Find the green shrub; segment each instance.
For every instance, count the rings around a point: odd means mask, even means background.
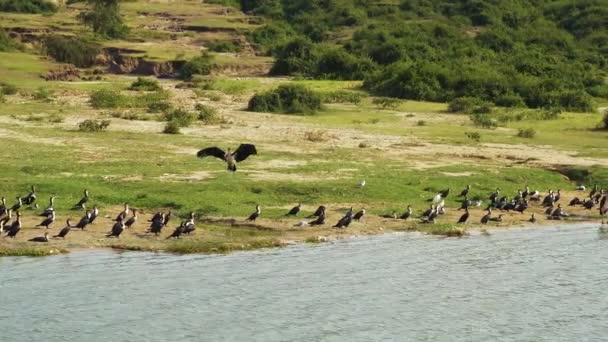
[[[44,0],[0,0],[0,12],[6,12],[29,13],[52,13],[56,12],[58,8],[52,2]]]
[[[177,124],[181,127],[187,127],[191,125],[197,116],[193,113],[185,110],[181,108],[177,108],[164,113],[163,120]]]
[[[377,97],[372,100],[372,103],[380,108],[385,109],[396,109],[400,103],[401,102],[399,99],[387,97]]]
[[[536,135],[536,130],[533,128],[521,129],[521,127],[518,131],[517,136],[523,138],[527,138],[531,139],[535,137]]]
[[[130,85],[129,90],[148,91],[156,91],[162,89],[162,88],[157,80],[148,78],[140,77],[138,77],[137,80]]]
[[[0,93],[4,94],[5,95],[13,95],[17,93],[18,92],[18,88],[15,85],[3,82],[0,82]]]
[[[169,93],[165,91],[158,91],[147,93],[137,96],[130,96],[122,95],[119,91],[103,89],[102,90],[98,90],[91,93],[89,102],[93,108],[117,108],[122,107],[126,108],[141,107],[156,108],[166,106],[163,104],[169,97]]]
[[[184,80],[191,80],[194,75],[206,75],[210,74],[212,69],[214,65],[212,56],[205,52],[203,52],[201,56],[198,56],[193,58],[182,66],[179,73],[180,78]]]
[[[488,114],[492,113],[492,105],[489,103],[482,103],[481,105],[477,106],[473,109],[472,113],[477,114]]]
[[[181,133],[180,130],[181,125],[178,122],[174,121],[168,121],[163,130],[163,133],[168,134],[179,134]]]
[[[32,97],[36,100],[42,101],[49,102],[52,100],[53,96],[53,91],[45,87],[38,87],[36,91],[32,93]]]
[[[512,95],[514,94],[508,95],[506,94],[499,97],[495,100],[495,104],[498,106],[505,107],[525,107],[525,103],[522,97],[518,95]]]
[[[481,138],[481,134],[478,132],[465,132],[466,137],[476,142],[480,142]]]
[[[218,113],[217,109],[207,105],[201,104],[196,104],[195,108],[198,112],[197,119],[202,122],[206,124],[214,124],[222,122],[222,120]]]
[[[362,101],[365,96],[364,94],[359,92],[346,90],[337,90],[327,93],[323,94],[323,102],[328,103],[347,103],[358,104]]]
[[[102,89],[93,92],[90,96],[90,105],[94,108],[115,108],[123,106],[125,104],[125,100],[119,91],[110,90]]]
[[[473,112],[477,105],[481,102],[478,98],[470,97],[461,97],[453,99],[448,106],[448,111],[452,113],[465,113],[469,114]]]
[[[172,106],[170,102],[164,101],[159,101],[157,102],[153,102],[148,104],[147,108],[148,112],[153,113],[159,113],[168,111]]]
[[[85,120],[81,122],[78,125],[79,130],[85,132],[100,132],[106,130],[109,126],[111,122],[109,121],[111,120]]]
[[[100,45],[77,38],[72,38],[56,35],[49,35],[44,38],[45,53],[60,62],[73,64],[78,67],[89,67],[93,65],[96,57],[101,51]]]
[[[268,112],[294,114],[312,114],[321,109],[321,97],[316,93],[301,85],[288,84],[284,84],[273,90],[255,95],[249,101],[247,110],[257,112]]]
[[[210,51],[219,52],[231,52],[235,53],[241,51],[241,46],[233,41],[219,40],[217,41],[212,41],[207,43],[207,47]]]
[[[89,11],[81,13],[80,18],[86,26],[90,27],[98,36],[105,38],[123,38],[129,33],[129,28],[124,23],[121,15],[120,14],[120,7],[119,0],[86,0],[91,6]]]
[[[487,114],[479,113],[475,114],[472,114],[469,116],[474,125],[480,127],[488,129],[492,129],[497,127],[497,122]]]
[[[0,30],[0,52],[4,52],[11,51],[17,48],[18,44],[12,39],[9,36],[1,27]]]

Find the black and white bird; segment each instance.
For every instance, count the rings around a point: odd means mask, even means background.
[[[17,197],[17,203],[12,206],[11,209],[14,213],[15,212],[22,208],[23,202],[21,197]]]
[[[49,204],[47,208],[39,215],[43,217],[47,217],[52,214],[55,210],[54,209],[54,203],[55,197],[53,196],[52,195],[49,199]]]
[[[227,165],[227,170],[234,172],[237,170],[237,163],[245,160],[251,155],[257,154],[257,148],[252,144],[241,144],[233,153],[229,148],[226,152],[218,147],[209,147],[201,150],[197,152],[197,157],[202,158],[209,156],[215,157],[225,161]]]
[[[325,212],[325,208],[326,207],[322,206],[317,210],[316,215],[317,219],[314,220],[310,222],[308,222],[308,225],[315,226],[320,225],[324,225],[325,223],[326,216]]]
[[[158,236],[161,232],[164,225],[165,215],[162,213],[159,214],[161,215],[153,217],[152,222],[148,231]]]
[[[114,237],[119,238],[119,237],[124,230],[125,228],[125,226],[122,219],[120,217],[114,224],[110,233],[105,236],[108,237]]]
[[[90,212],[89,224],[93,224],[96,219],[99,215],[99,209],[96,207],[98,206],[94,206]]]
[[[366,211],[365,209],[362,209],[353,216],[353,220],[358,221],[360,221],[363,217],[365,215]],[[396,213],[395,216],[396,218]]]
[[[343,217],[339,220],[337,224],[332,227],[336,228],[347,228],[350,224],[352,222],[353,216],[353,208],[351,207]]]
[[[488,209],[487,213],[481,218],[480,222],[483,224],[487,224],[490,220],[492,216],[491,215],[491,209]]]
[[[86,204],[89,200],[89,193],[87,189],[84,190],[84,194],[83,196],[78,203],[74,205],[73,209],[80,209],[85,210],[86,206]]]
[[[260,216],[261,212],[261,209],[259,205],[256,205],[256,210],[246,219],[249,221],[256,221],[256,219]]]
[[[285,216],[297,216],[301,209],[301,204],[298,204],[289,211]]]
[[[32,185],[31,188],[31,190],[29,194],[22,198],[22,203],[26,205],[33,205],[37,198],[36,193],[36,189],[34,185]]]
[[[115,220],[116,221],[120,221],[118,220],[124,221],[130,213],[129,204],[125,202],[123,211],[120,212],[117,216]]]
[[[74,228],[78,228],[82,230],[83,230],[87,227],[86,226],[90,224],[91,215],[91,211],[87,211]]]
[[[62,228],[58,234],[53,236],[53,238],[60,238],[65,239],[65,238],[70,231],[72,226],[70,219],[67,219],[66,224],[67,225],[63,228]]]
[[[406,212],[401,215],[400,218],[401,219],[406,220],[411,217],[412,213],[413,213],[413,209],[412,209],[411,205],[408,205]]]
[[[124,224],[125,228],[130,228],[136,223],[138,219],[137,210],[135,209],[132,210],[132,215]]]
[[[322,214],[325,214],[326,207],[322,205],[318,207],[315,212],[307,217],[307,218],[318,217]]]
[[[40,223],[41,224],[36,225],[36,227],[45,227],[47,230],[51,224],[52,225],[55,222],[56,216],[55,212],[53,211],[47,218]]]
[[[4,237],[8,237],[15,238],[15,237],[21,229],[22,225],[21,220],[21,216],[19,212],[16,212],[16,217],[15,221],[13,221],[11,225],[7,226],[4,227],[4,229],[7,233],[8,234]]]
[[[457,223],[466,223],[470,215],[468,209],[469,208],[465,209],[465,213],[460,217]]]
[[[176,238],[180,238],[183,233],[184,233],[186,222],[184,221],[182,221],[179,226],[175,229],[171,235],[169,235],[166,239]]]
[[[164,215],[163,224],[165,226],[167,226],[170,221],[172,217],[172,212],[169,210],[167,214]]]
[[[467,185],[465,189],[461,191],[461,194],[460,192],[459,197],[464,197],[468,196],[469,191],[470,193],[471,186],[469,185]]]
[[[48,232],[44,232],[44,236],[41,236],[30,239],[27,241],[34,242],[41,242],[45,243],[49,241],[48,237],[49,233]]]
[[[190,218],[185,224],[183,233],[188,235],[196,230],[195,225],[195,220],[194,222],[195,217],[195,213],[193,212],[190,213]]]

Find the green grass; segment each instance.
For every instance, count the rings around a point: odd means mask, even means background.
[[[69,253],[70,252],[66,249],[49,248],[39,247],[41,248],[35,247],[22,246],[18,247],[10,247],[2,246],[0,249],[0,257],[15,256],[21,256],[38,257]]]

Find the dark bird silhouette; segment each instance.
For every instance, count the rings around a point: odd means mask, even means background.
[[[47,217],[53,213],[54,211],[54,201],[55,197],[53,196],[51,196],[49,200],[49,204],[47,208],[39,215],[43,217]]]
[[[167,239],[176,238],[180,238],[180,236],[184,233],[185,227],[185,221],[182,221],[180,225],[175,229],[171,235],[167,237]]]
[[[44,236],[35,237],[31,239],[30,239],[27,241],[34,242],[44,242],[44,243],[49,241],[48,237],[49,233],[48,232],[44,232]]]
[[[128,203],[126,203],[125,202],[123,211],[120,212],[115,219],[115,221],[120,221],[118,220],[124,221],[130,213],[130,211]]]
[[[4,197],[3,196],[0,200],[0,216],[4,215],[8,210],[8,208],[6,206],[6,198]]]
[[[471,204],[471,202],[465,194],[464,200],[461,203],[461,205],[459,209],[457,210],[467,209]]]
[[[88,224],[89,226],[91,216],[91,212],[87,211],[74,228],[78,228],[82,230],[84,230],[85,229]]]
[[[164,219],[163,214],[159,211],[149,220],[147,221],[149,222],[153,222],[159,220],[164,221]]]
[[[65,238],[70,231],[72,226],[70,219],[69,218],[66,222],[66,226],[60,230],[60,232],[56,235],[53,236],[53,238],[60,238],[65,239]]]
[[[164,227],[164,222],[163,224],[164,215],[163,215],[163,219],[160,220],[156,220],[151,223],[149,230],[149,232],[153,233],[158,236],[161,232],[163,227]]]
[[[465,189],[461,191],[461,194],[460,192],[459,197],[464,197],[468,196],[468,194],[470,191],[471,186],[469,185],[467,185]]]
[[[519,212],[523,214],[526,209],[528,209],[528,204],[527,200],[525,200],[519,204],[514,210]]]
[[[301,204],[298,204],[298,205],[292,208],[285,216],[295,216],[300,212],[301,208]]]
[[[532,223],[536,223],[537,221],[537,220],[534,213],[533,213],[528,221]]]
[[[255,146],[251,144],[241,144],[233,153],[229,148],[226,152],[221,149],[217,147],[211,147],[200,150],[197,154],[197,157],[202,158],[209,156],[215,157],[225,161],[227,165],[227,170],[234,172],[237,170],[237,163],[245,160],[251,155],[258,154]]]
[[[36,227],[45,227],[47,230],[51,224],[52,225],[55,222],[56,216],[55,212],[53,211],[47,218],[40,223],[41,224],[36,225]]]
[[[163,225],[166,226],[167,226],[170,221],[172,217],[172,213],[173,212],[169,211],[168,212],[165,216],[164,214]]]
[[[260,216],[261,212],[260,206],[258,205],[256,205],[256,210],[246,219],[249,221],[254,221]]]
[[[401,215],[400,218],[401,219],[406,220],[411,217],[413,211],[411,205],[408,205],[406,212]]]
[[[500,193],[500,189],[497,188],[494,192],[490,194],[489,199],[492,202],[496,202]]]
[[[491,217],[491,209],[488,209],[487,213],[481,218],[480,222],[483,224],[487,224],[489,221]]]
[[[353,217],[353,208],[351,207],[349,211],[339,220],[337,224],[332,227],[336,228],[346,228],[351,224]]]
[[[392,212],[391,214],[387,214],[379,215],[383,218],[393,219],[397,219],[398,216],[396,212]]]
[[[125,222],[125,228],[130,228],[136,223],[138,219],[137,210],[135,209],[132,210],[133,213],[131,217]]]
[[[450,188],[448,188],[442,191],[440,191],[441,198],[447,198],[450,192]]]
[[[319,206],[313,214],[308,216],[307,218],[317,217],[322,214],[320,213],[325,213],[326,207],[322,205],[320,206]]]
[[[80,209],[85,210],[86,206],[86,204],[89,200],[89,193],[87,189],[84,190],[84,194],[83,196],[78,203],[74,205],[73,209]]]
[[[493,217],[489,218],[489,221],[496,222],[502,222],[502,217],[503,215],[501,214],[496,217]]]
[[[35,202],[37,198],[36,193],[36,189],[34,185],[33,186],[32,184],[30,193],[21,199],[23,204],[27,205],[31,205]]]
[[[325,208],[326,207],[322,206],[315,212],[317,215],[317,219],[310,222],[308,224],[312,226],[323,225],[325,224],[326,215],[325,212]]]
[[[582,202],[578,197],[576,197],[570,201],[568,205],[568,206],[572,206],[581,205],[583,204],[583,200]]]
[[[592,210],[595,205],[595,201],[591,198],[588,200],[587,200],[583,203],[583,207],[588,210]]]
[[[19,212],[16,213],[16,218],[10,226],[4,228],[7,232],[7,234],[5,237],[15,238],[18,233],[21,229],[22,225],[21,220],[21,216]]]
[[[190,217],[190,218],[185,224],[183,233],[188,235],[196,230],[194,220],[195,216],[194,212],[191,212]]]
[[[94,206],[90,213],[89,224],[93,224],[96,219],[99,215],[99,211],[97,207],[98,206]]]
[[[114,224],[110,233],[105,236],[108,237],[114,237],[119,238],[119,237],[124,230],[125,228],[125,226],[121,218],[114,223]]]
[[[21,197],[17,197],[17,203],[12,206],[11,209],[14,212],[18,211],[22,206],[23,205],[23,201],[22,201]]]
[[[363,209],[362,210],[358,212],[353,216],[353,220],[358,221],[360,221],[363,217],[365,215],[366,211],[367,210]],[[396,219],[396,214],[394,214],[394,215]]]
[[[468,219],[470,215],[469,216],[469,212],[468,209],[465,209],[465,213],[460,217],[457,223],[466,223],[466,222]]]

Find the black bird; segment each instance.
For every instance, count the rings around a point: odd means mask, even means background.
[[[596,184],[595,184],[593,189],[591,191],[589,195],[590,198],[593,198],[595,194],[599,191],[598,185]]]
[[[247,219],[249,221],[254,221],[260,216],[261,212],[260,206],[258,205],[256,205],[256,211],[250,215]]]
[[[450,188],[445,189],[447,190],[440,191],[441,198],[447,198],[447,196],[448,196],[450,192]]]
[[[4,215],[8,210],[8,209],[6,205],[6,198],[4,197],[3,196],[0,200],[0,216]]]
[[[43,242],[45,243],[49,241],[48,237],[49,233],[48,232],[44,232],[44,236],[41,236],[30,239],[27,241],[34,242]]]
[[[125,227],[123,222],[122,219],[118,219],[113,226],[111,232],[105,236],[108,237],[114,237],[119,238],[119,237],[124,230]]]
[[[7,226],[8,222],[12,219],[12,209],[8,209],[6,212],[6,214],[4,217],[0,218],[0,224],[4,225],[2,226]]]
[[[55,197],[53,196],[51,196],[49,200],[49,204],[47,208],[39,215],[43,217],[47,217],[53,213],[54,211],[54,201]]]
[[[528,221],[532,223],[536,223],[537,221],[537,220],[534,213],[533,213]]]
[[[89,193],[87,189],[84,190],[84,195],[76,205],[74,205],[73,209],[80,209],[84,210],[87,202],[89,201]]]
[[[468,219],[470,215],[469,216],[469,212],[468,209],[465,209],[465,213],[460,217],[457,223],[466,223],[466,222]]]
[[[17,203],[11,207],[11,210],[14,212],[18,211],[22,206],[23,205],[23,201],[22,201],[21,197],[17,197]]]
[[[583,202],[577,197],[576,197],[570,201],[568,205],[570,206],[574,206],[583,204]]]
[[[365,215],[366,211],[367,210],[363,209],[362,210],[358,212],[353,216],[353,220],[360,221],[363,216]],[[394,214],[394,215],[396,219],[396,214]]]
[[[499,217],[493,217],[489,218],[489,221],[498,222],[502,222],[502,217],[503,215],[501,214],[499,215],[497,216]]]
[[[320,206],[319,206],[313,214],[308,216],[307,218],[317,217],[321,215],[323,213],[324,215],[326,208],[326,207],[322,205]]]
[[[525,189],[522,194],[522,199],[526,199],[530,194],[529,186],[527,185],[526,184]]]
[[[465,194],[464,200],[461,203],[461,205],[459,209],[457,210],[467,209],[471,204],[471,202]]]
[[[285,216],[295,216],[300,212],[301,208],[301,204],[298,204],[298,205],[292,208]]]
[[[55,222],[56,216],[55,212],[53,211],[48,217],[35,227],[45,227],[47,230],[51,224],[52,225]]]
[[[170,221],[170,220],[172,216],[172,212],[170,210],[165,216],[164,214],[163,225],[163,226],[167,226]]]
[[[432,204],[429,209],[428,209],[424,212],[422,213],[421,217],[428,217],[435,209],[435,208]]]
[[[115,220],[116,221],[120,221],[118,220],[124,221],[127,217],[129,215],[130,211],[128,203],[126,203],[125,202],[123,211],[120,212],[117,216]]]
[[[400,219],[406,220],[411,217],[413,211],[411,207],[411,205],[408,205],[407,211],[405,213],[400,216]]]
[[[496,202],[500,193],[500,189],[497,188],[494,192],[490,194],[489,199],[492,202]]]
[[[33,185],[32,184],[30,193],[24,197],[22,199],[23,204],[30,205],[32,205],[36,200],[37,199],[35,186]]]
[[[180,236],[184,233],[185,227],[185,221],[182,221],[180,225],[175,229],[171,235],[167,237],[167,239],[176,238],[180,238]]]
[[[491,209],[488,209],[487,214],[486,214],[481,218],[480,222],[483,224],[487,224],[489,221],[491,217]]]
[[[559,201],[561,198],[561,189],[558,189],[557,193],[554,196],[553,202],[555,203]]]
[[[234,172],[237,170],[237,163],[245,160],[251,155],[258,154],[255,146],[251,144],[241,144],[233,153],[229,148],[226,152],[221,149],[217,147],[211,147],[200,150],[197,154],[197,157],[202,158],[209,156],[213,156],[220,159],[224,160],[226,162],[228,170]]]
[[[590,198],[591,199],[587,200],[583,203],[583,207],[588,210],[590,210],[595,206],[595,202],[594,200]]]
[[[392,212],[391,214],[387,214],[381,215],[382,218],[395,219],[397,219],[398,216],[396,212]],[[356,218],[356,215],[355,216]]]
[[[21,229],[22,224],[20,216],[21,216],[19,212],[16,213],[16,218],[15,220],[10,226],[6,227],[7,235],[4,237],[9,237],[14,238]]]
[[[608,195],[605,195],[601,198],[599,206],[599,211],[601,216],[604,216],[608,214]]]
[[[515,211],[517,211],[523,214],[526,209],[528,208],[528,204],[527,200],[525,200],[519,204],[520,205],[515,208]]]
[[[158,220],[164,221],[164,217],[162,213],[159,211],[149,220],[147,221],[149,222],[159,221]]]
[[[553,206],[549,206],[545,211],[545,215],[551,216],[552,212],[553,212],[554,208]]]
[[[83,216],[75,227],[75,228],[79,228],[83,231],[90,222],[91,214],[91,212],[87,211],[85,215]]]
[[[135,209],[132,210],[133,213],[131,217],[125,222],[125,228],[130,228],[136,223],[138,219],[137,210]]]
[[[160,219],[159,219],[152,221],[151,226],[150,224],[149,232],[153,233],[158,236],[161,232],[163,227],[164,227],[164,214],[161,214],[161,215]]]
[[[195,215],[193,211],[192,213],[191,211],[190,218],[185,224],[183,233],[188,235],[196,230],[194,220]]]
[[[349,211],[339,220],[337,224],[332,227],[337,228],[347,228],[350,224],[352,222],[353,216],[352,211],[353,213],[352,206]]]
[[[54,238],[61,238],[65,239],[65,236],[70,232],[72,224],[71,223],[70,219],[69,218],[66,222],[66,226],[60,230],[60,232],[56,235],[52,237]]]
[[[320,225],[324,225],[325,223],[326,214],[325,213],[325,208],[324,206],[320,206],[315,213],[317,217],[317,219],[310,222],[308,224],[312,226]]]
[[[464,197],[468,196],[468,194],[470,190],[471,186],[469,185],[467,185],[465,189],[461,191],[461,194],[460,192],[459,197]]]
[[[97,207],[98,206],[94,206],[92,210],[91,209],[91,214],[89,220],[89,224],[93,224],[96,219],[97,218],[99,214],[99,211]]]
[[[549,190],[548,194],[545,196],[542,203],[544,207],[553,206],[555,196],[552,190]]]

